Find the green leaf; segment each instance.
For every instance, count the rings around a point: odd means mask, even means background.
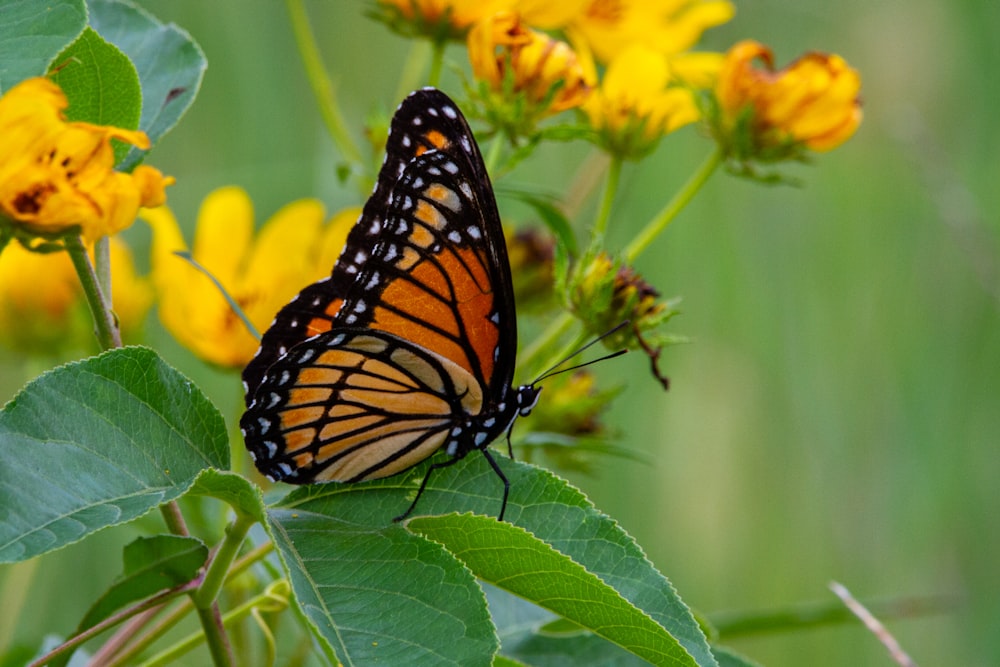
[[[207,398],[189,381],[147,348],[127,347],[55,369],[32,381],[0,411],[0,563],[26,559],[71,544],[102,528],[130,521],[186,492],[203,468],[229,468],[229,451],[224,420]]]
[[[506,519],[530,532],[595,575],[668,631],[700,666],[716,665],[701,629],[668,580],[655,569],[629,535],[612,520],[594,509],[582,494],[557,477],[537,467],[500,458],[499,464],[512,484]],[[299,511],[318,512],[353,531],[382,533],[394,529],[390,519],[406,509],[431,463],[447,459],[441,454],[399,476],[364,483],[316,485],[295,490],[281,502],[281,508]],[[503,485],[482,456],[472,455],[454,465],[434,472],[415,510],[418,515],[438,515],[459,511],[494,516],[499,512]],[[320,587],[331,599],[341,595],[335,588],[351,583],[347,579],[327,579],[323,569],[310,573],[312,585]],[[347,572],[364,571],[372,566],[360,555],[337,556]],[[298,535],[287,538],[290,555],[296,551]],[[359,645],[371,637],[358,637]],[[385,590],[393,590],[389,581]],[[329,632],[340,627],[334,624]]]
[[[571,255],[575,255],[577,251],[577,245],[575,235],[570,222],[566,215],[559,209],[551,198],[521,189],[513,188],[503,188],[498,190],[498,193],[521,201],[531,207],[556,237],[560,246]]]
[[[258,486],[236,473],[209,468],[205,470],[200,474],[189,492],[193,495],[209,496],[225,502],[237,512],[253,518],[261,524],[266,522],[265,507],[261,490]]]
[[[637,667],[649,665],[647,661],[596,635],[504,590],[488,584],[482,585],[489,601],[491,614],[501,640],[501,653],[509,658],[534,667],[562,667],[566,665],[588,664],[610,667]]]
[[[118,0],[89,0],[90,25],[107,40],[117,46],[130,58],[136,69],[141,83],[142,113],[138,127],[147,133],[153,145],[166,133],[174,127],[193,102],[198,91],[207,65],[204,53],[187,32],[172,24],[164,24],[144,10],[131,3]],[[144,153],[133,147],[122,165],[127,170],[142,160]]]
[[[323,495],[269,511],[269,524],[297,600],[328,654],[334,654],[342,664],[433,665],[489,666],[498,645],[483,594],[471,573],[438,545],[413,534],[390,522],[376,528],[369,522],[346,519],[341,514],[337,495]]]
[[[69,101],[69,106],[65,113],[68,120],[80,121],[132,130],[138,127],[142,103],[142,98],[138,75],[129,58],[115,46],[106,41],[91,28],[87,28],[78,38],[57,57],[51,77],[62,89]],[[116,165],[128,152],[130,146],[115,140],[115,153]]]
[[[100,622],[128,604],[139,601],[156,593],[188,583],[196,577],[208,559],[208,547],[198,539],[174,535],[159,535],[150,537],[141,537],[124,547],[123,554],[124,567],[123,573],[103,596],[98,599],[84,617],[77,629],[77,634]]]
[[[522,528],[487,517],[468,514],[452,514],[443,516],[416,518],[408,521],[408,528],[442,545],[465,564],[478,577],[570,620],[655,665],[695,665],[693,659],[668,632],[643,612],[632,605],[598,577]]]
[[[37,0],[4,0],[0,14],[0,93],[5,92],[18,83],[31,77],[44,75],[57,54],[78,37],[87,25],[87,13],[83,0],[51,0],[41,9]]]

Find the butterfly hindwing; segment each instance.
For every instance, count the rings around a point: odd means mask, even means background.
[[[476,376],[487,385],[500,387],[510,384],[513,373],[513,351],[516,344],[512,290],[510,286],[509,262],[493,194],[483,161],[470,129],[454,103],[444,94],[434,89],[415,91],[403,101],[392,120],[386,146],[386,154],[373,191],[345,243],[345,247],[328,278],[309,286],[279,312],[263,337],[257,354],[244,370],[243,377],[248,406],[268,367],[295,345],[332,327],[346,296],[351,293],[356,300],[366,300],[366,283],[358,279],[370,254],[386,247],[382,242],[398,234],[398,225],[412,215],[403,209],[407,197],[421,196],[420,186],[414,186],[421,169],[410,164],[428,152],[451,155],[450,163],[458,166],[459,173],[449,175],[451,191],[464,194],[463,211],[452,219],[477,229],[476,262],[487,270],[493,292],[491,317],[499,322],[499,339],[490,334],[490,326],[480,321],[471,323],[470,334],[465,341],[479,358],[481,369],[494,365],[488,361],[495,350],[501,351],[495,371],[487,375],[482,371]],[[408,167],[413,177],[409,179],[406,194],[401,193],[401,185],[407,182],[403,177]],[[423,188],[424,197],[435,205],[434,190]],[[339,317],[342,324],[347,315]]]

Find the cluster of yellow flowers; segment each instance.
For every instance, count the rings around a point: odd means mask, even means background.
[[[423,35],[440,45],[452,39],[465,42],[475,85],[469,89],[493,124],[513,139],[530,134],[539,120],[575,109],[587,120],[600,147],[620,161],[646,155],[663,135],[692,122],[703,122],[717,141],[723,158],[740,161],[787,159],[806,150],[827,151],[849,138],[860,124],[859,77],[839,56],[811,53],[776,71],[770,49],[753,41],[739,42],[725,54],[694,50],[705,31],[731,19],[735,10],[730,0],[379,0],[383,20],[402,32]],[[156,291],[161,321],[180,341],[211,363],[239,369],[251,358],[257,344],[204,272],[174,254],[188,249],[171,212],[161,205],[173,179],[144,164],[130,173],[115,171],[112,138],[146,149],[150,140],[142,132],[65,120],[66,96],[51,80],[41,77],[19,83],[0,98],[0,299],[0,338],[14,344],[59,335],[60,323],[80,302],[80,287],[71,280],[71,264],[62,252],[44,256],[29,252],[57,248],[65,234],[76,234],[87,244],[119,232],[141,216],[153,229],[152,281],[135,277],[127,248],[117,239],[110,249],[116,277],[112,290],[117,320],[126,331],[141,323]],[[327,274],[359,211],[348,209],[328,219],[318,201],[296,201],[275,215],[255,237],[252,207],[245,191],[228,187],[209,195],[201,209],[192,258],[218,279],[256,327],[265,329],[278,309],[303,286]],[[622,272],[608,260],[603,283],[617,308],[611,316],[652,322],[668,315],[637,275]],[[580,303],[600,302],[585,294]]]
[[[516,120],[520,129],[531,128],[539,118],[575,108],[582,109],[605,150],[624,159],[637,158],[647,153],[664,134],[704,118],[722,144],[735,150],[728,157],[740,159],[767,159],[774,156],[773,149],[799,143],[812,150],[828,150],[850,137],[860,120],[859,77],[839,56],[811,53],[782,71],[774,72],[770,50],[754,41],[739,42],[726,54],[693,50],[706,30],[731,20],[735,7],[727,0],[563,0],[555,3],[536,0],[380,0],[385,21],[402,32],[422,34],[434,40],[465,39],[474,78],[497,96],[487,102],[489,117],[499,125]],[[517,119],[509,119],[495,108],[512,95],[518,103],[511,106]],[[759,57],[769,70],[755,71],[752,62]],[[707,96],[716,102],[708,114],[701,99]],[[749,146],[752,151],[734,149]]]

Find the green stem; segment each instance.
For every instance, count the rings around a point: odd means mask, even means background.
[[[106,305],[110,310],[111,303],[112,281],[110,262],[110,238],[106,236],[102,236],[95,242],[94,251],[94,257],[95,271],[102,294],[108,298]]]
[[[423,74],[431,58],[431,44],[425,40],[412,40],[409,52],[405,58],[396,91],[393,99],[401,100],[412,91],[421,85]]]
[[[142,652],[176,625],[194,609],[194,603],[190,597],[178,605],[166,615],[153,627],[137,638],[120,652],[105,667],[120,667],[127,664],[132,664],[132,659]],[[239,559],[229,570],[227,577],[228,582],[248,569],[254,564],[267,557],[274,550],[273,542],[267,542],[252,550]]]
[[[59,655],[82,644],[91,638],[102,633],[112,627],[147,610],[161,605],[173,598],[184,593],[186,587],[182,586],[156,595],[118,612],[108,617],[65,642],[40,658],[30,663],[29,667],[40,667]]]
[[[558,342],[570,329],[575,322],[575,318],[569,312],[562,312],[531,344],[526,347],[521,355],[520,367],[526,369],[532,374],[528,377],[533,378],[544,369],[541,365],[543,361],[542,356]]]
[[[434,41],[432,44],[432,56],[430,65],[430,69],[428,73],[428,85],[436,88],[439,86],[444,57],[445,45],[445,41]]]
[[[326,71],[314,36],[310,28],[309,21],[301,0],[286,0],[290,22],[309,82],[317,101],[321,115],[328,131],[341,152],[350,161],[360,165],[363,161],[362,153],[352,139],[337,100],[334,88]]]
[[[236,519],[227,527],[225,536],[218,550],[212,560],[198,589],[193,596],[193,600],[197,608],[207,609],[215,601],[247,533],[256,522],[251,516],[237,512]]]
[[[632,241],[626,248],[624,253],[625,263],[630,264],[661,234],[680,212],[693,198],[714,172],[721,162],[723,157],[721,150],[715,150],[702,164],[681,189]]]
[[[281,580],[270,586],[264,592],[229,612],[219,620],[224,625],[229,625],[259,608],[268,611],[279,611],[288,605],[288,585],[286,581]],[[179,642],[152,657],[140,667],[153,667],[169,664],[198,645],[204,636],[200,633],[194,633]]]
[[[620,157],[613,156],[609,165],[607,175],[599,209],[592,229],[590,245],[588,250],[587,257],[593,257],[601,250],[614,199],[618,189],[623,162]]]
[[[189,532],[179,507],[176,501],[172,501],[160,506],[160,510],[169,531],[175,535],[188,536]]]
[[[235,664],[233,658],[226,633],[223,620],[217,604],[213,603],[204,609],[196,605],[196,612],[199,617],[203,632],[199,634],[199,639],[203,636],[216,667],[231,667]]]
[[[120,334],[110,307],[109,301],[102,292],[96,272],[80,236],[70,236],[65,238],[65,245],[79,278],[95,322],[96,333],[100,346],[104,351],[122,346]]]
[[[496,166],[499,160],[502,149],[503,141],[503,137],[500,133],[496,133],[490,142],[485,156],[484,161],[486,167],[487,173],[492,175],[496,173]]]

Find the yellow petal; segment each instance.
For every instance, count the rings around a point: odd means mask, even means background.
[[[214,190],[205,198],[199,211],[193,249],[193,257],[205,267],[224,285],[231,289],[236,284],[249,251],[254,229],[253,205],[248,195],[242,188],[230,186]]]

